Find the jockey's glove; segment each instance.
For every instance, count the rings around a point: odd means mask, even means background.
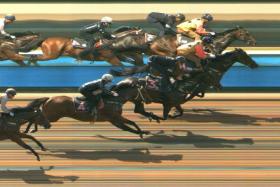
[[[169,29],[172,27],[168,24],[166,24],[165,27]]]
[[[11,112],[8,114],[12,117],[14,117],[14,114],[15,113]]]
[[[215,36],[217,34],[214,32],[210,32],[208,33],[212,36]]]

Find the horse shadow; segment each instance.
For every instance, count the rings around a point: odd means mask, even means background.
[[[0,173],[0,180],[4,181],[5,180],[13,180],[20,179],[29,184],[64,184],[64,182],[68,181],[72,182],[76,181],[79,177],[75,176],[55,176],[47,174],[46,175],[46,171],[49,171],[53,169],[54,167],[52,166],[47,169],[40,167],[40,169],[24,170],[1,170]]]
[[[195,146],[193,147],[202,148],[235,148],[235,144],[245,144],[250,145],[254,144],[253,140],[249,138],[238,139],[236,140],[227,139],[219,138],[215,138],[203,135],[198,134],[194,134],[194,133],[190,131],[178,130],[174,130],[174,132],[186,132],[186,135],[184,136],[170,134],[166,134],[164,131],[160,131],[157,133],[145,138],[141,140],[125,139],[111,138],[100,135],[98,135],[98,137],[103,139],[116,141],[127,142],[145,142],[155,144],[167,145],[169,144],[173,145],[178,144],[189,144]]]
[[[147,148],[134,148],[136,149],[119,150],[115,150],[93,151],[86,151],[72,150],[66,151],[64,150],[52,151],[52,155],[51,153],[50,156],[61,157],[59,158],[76,159],[99,160],[108,159],[115,159],[120,161],[129,162],[153,163],[160,163],[163,161],[177,161],[182,160],[183,156],[179,154],[161,155],[152,154]]]
[[[190,110],[186,110],[184,111],[184,115],[179,117],[178,120],[184,120],[187,122],[202,122],[200,123],[207,122],[217,122],[223,124],[232,125],[236,124],[241,125],[248,125],[259,126],[261,125],[260,121],[269,121],[269,118],[264,118],[241,114],[236,114],[232,113],[222,112],[220,111],[228,111],[230,110],[203,109],[192,109]]]

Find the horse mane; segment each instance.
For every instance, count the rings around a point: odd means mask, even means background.
[[[39,35],[41,34],[34,32],[30,31],[27,31],[23,32],[16,32],[11,34],[17,37],[23,37],[29,35]]]
[[[114,32],[111,33],[116,34],[127,31],[135,30],[139,30],[142,28],[138,27],[125,26],[121,26],[119,27],[112,31]]]
[[[119,82],[114,86],[111,88],[111,90],[118,91],[121,89],[128,88],[130,88],[136,85],[138,81],[138,78],[134,77],[131,77],[127,78]]]
[[[25,107],[27,108],[38,108],[43,104],[50,98],[48,97],[42,97],[44,98],[39,98],[32,101]]]
[[[228,29],[222,32],[218,33],[217,32],[217,36],[225,36],[225,35],[238,30],[239,29],[241,28],[239,27],[235,27],[237,28]]]

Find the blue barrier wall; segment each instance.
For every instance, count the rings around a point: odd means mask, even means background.
[[[4,66],[0,68],[0,87],[72,87],[76,87],[87,81],[90,81],[99,78],[102,74],[106,73],[110,70],[111,66],[101,66],[103,62],[98,62],[97,65],[81,66],[82,65],[74,66],[51,66],[29,67]],[[253,70],[240,65],[236,65],[227,72],[222,81],[223,87],[264,87],[262,88],[271,87],[280,87],[280,56],[254,56],[254,58],[261,66],[258,68]],[[66,61],[67,58],[61,58],[60,61]],[[115,81],[121,80],[119,78]],[[48,64],[52,64],[49,61]]]
[[[99,78],[103,74],[109,71],[110,67],[30,67],[26,68],[14,67],[0,67],[0,87],[8,87],[12,86],[17,87],[76,87],[85,82],[93,80]],[[280,87],[280,67],[276,66],[262,67],[253,70],[246,67],[239,66],[235,66],[223,77],[222,83],[224,87]]]

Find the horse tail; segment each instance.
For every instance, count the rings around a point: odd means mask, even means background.
[[[125,76],[134,75],[132,74],[147,72],[149,67],[149,65],[144,65],[142,66],[137,66],[130,68],[125,68],[119,71],[120,70],[110,70],[110,73],[115,76]]]

